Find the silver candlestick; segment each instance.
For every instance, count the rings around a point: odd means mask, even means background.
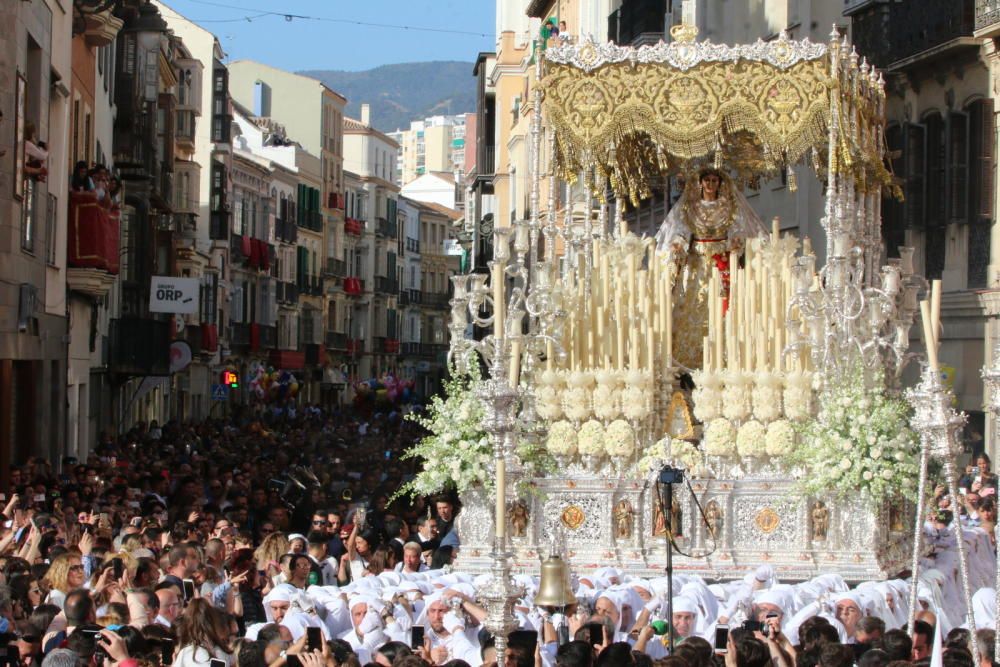
[[[908,629],[911,636],[914,628],[917,602],[916,593],[923,528],[924,498],[926,488],[927,462],[931,456],[938,458],[943,466],[951,506],[955,512],[951,526],[956,538],[962,587],[966,602],[966,627],[975,628],[967,556],[961,524],[957,483],[956,459],[961,450],[958,434],[966,422],[966,415],[951,409],[953,394],[942,385],[938,370],[929,364],[924,368],[921,382],[917,387],[907,392],[907,398],[914,409],[913,424],[921,439],[921,463],[915,532]],[[973,632],[970,639],[970,649],[973,655],[974,664],[979,664],[979,649]]]

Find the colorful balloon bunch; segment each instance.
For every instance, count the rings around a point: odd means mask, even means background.
[[[290,371],[266,367],[262,364],[254,363],[251,367],[247,382],[251,395],[264,402],[281,401],[289,398],[293,398],[297,395],[299,388],[299,382],[296,376]]]
[[[415,398],[414,381],[396,378],[392,373],[385,373],[379,378],[373,378],[355,383],[355,406],[360,406],[371,403],[378,405],[394,405],[402,403],[410,403]]]

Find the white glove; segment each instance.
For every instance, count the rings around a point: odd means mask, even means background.
[[[451,634],[464,630],[465,623],[458,615],[453,612],[447,612],[443,619],[443,624],[446,630]]]
[[[358,630],[362,635],[366,636],[371,633],[382,628],[382,624],[380,616],[376,610],[369,609],[358,626]]]

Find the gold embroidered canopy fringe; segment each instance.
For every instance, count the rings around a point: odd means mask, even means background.
[[[544,53],[543,110],[556,137],[557,158],[562,177],[572,183],[587,166],[609,180],[616,195],[636,203],[667,175],[707,164],[731,170],[739,182],[752,185],[810,156],[815,169],[822,173],[832,164],[839,174],[850,174],[860,192],[890,183],[883,161],[884,92],[881,80],[853,54],[843,54],[836,38],[828,45],[791,40],[784,34],[774,41],[734,47],[694,41],[695,32],[687,26],[675,26],[673,42],[635,48],[586,42],[550,48]],[[831,119],[837,117],[836,131],[831,131]],[[836,151],[831,161],[827,150]]]

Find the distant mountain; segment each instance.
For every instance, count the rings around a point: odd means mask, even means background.
[[[360,72],[333,70],[308,70],[299,73],[319,80],[348,99],[347,116],[360,118],[360,104],[370,103],[372,126],[385,132],[409,128],[410,121],[440,114],[454,114],[474,112],[476,107],[476,79],[472,76],[473,63],[449,61],[435,61],[387,65]]]

